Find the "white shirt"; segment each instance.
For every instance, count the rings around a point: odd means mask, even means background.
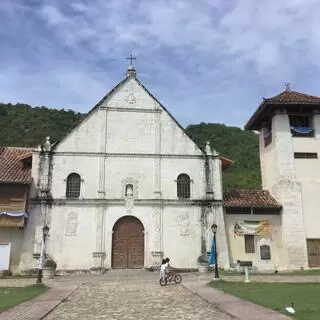
[[[169,263],[166,263],[161,265],[161,270],[165,270],[169,265]]]

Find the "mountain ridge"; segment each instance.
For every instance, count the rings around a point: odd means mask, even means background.
[[[237,188],[245,188],[254,189],[261,188],[259,153],[259,138],[256,133],[245,131],[237,127],[227,126],[225,124],[200,122],[200,124],[192,124],[187,126],[185,130],[190,137],[200,146],[204,148],[207,141],[210,141],[211,147],[218,151],[220,155],[224,156],[234,161],[233,165],[223,173],[223,184],[225,190]],[[27,104],[19,103],[15,104],[7,103],[0,103],[0,146],[35,147],[43,141],[45,136],[50,136],[52,142],[60,140],[87,115],[84,113],[76,112],[70,109],[55,109],[44,107],[33,107]]]

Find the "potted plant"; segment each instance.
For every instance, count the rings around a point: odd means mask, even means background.
[[[200,273],[204,273],[208,272],[209,266],[208,262],[208,258],[204,256],[199,256],[198,259],[198,269]]]
[[[48,260],[47,258],[44,264],[43,273],[43,278],[47,279],[51,279],[54,278],[56,269],[57,268],[57,264],[53,259],[49,258]]]

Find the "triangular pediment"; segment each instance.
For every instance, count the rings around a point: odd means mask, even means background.
[[[92,139],[99,139],[99,128],[102,122],[99,110],[106,109],[111,116],[109,118],[108,128],[115,131],[117,125],[122,133],[128,129],[128,123],[121,129],[121,124],[125,118],[132,118],[132,126],[136,128],[139,126],[133,122],[139,112],[141,120],[138,125],[146,119],[145,113],[161,112],[161,125],[163,128],[162,138],[167,141],[167,145],[175,143],[175,146],[169,146],[163,145],[162,152],[175,153],[179,152],[191,154],[198,155],[203,154],[203,150],[197,146],[193,140],[187,135],[184,129],[170,113],[143,85],[135,76],[127,76],[124,80],[119,83],[90,110],[85,118],[63,139],[55,145],[54,150],[58,152],[71,151],[75,152],[77,150],[83,152],[89,148],[91,152],[99,152],[98,147],[94,147],[92,143]],[[149,127],[155,125],[154,116],[150,115],[146,123]],[[140,134],[147,134],[147,129],[140,128]],[[119,111],[118,116],[114,116],[113,112]],[[129,114],[124,116],[124,112],[132,112]],[[182,149],[176,147],[180,143]],[[150,134],[154,134],[151,129]],[[126,139],[125,134],[122,139]]]

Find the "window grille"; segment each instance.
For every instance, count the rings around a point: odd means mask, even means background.
[[[70,173],[67,178],[66,191],[66,198],[73,199],[79,198],[80,194],[81,182],[81,178],[79,174],[75,173]]]
[[[318,154],[316,153],[307,153],[297,152],[295,153],[294,154],[294,158],[299,159],[316,159],[318,158]]]
[[[178,198],[183,199],[190,198],[190,177],[186,174],[180,174],[177,179],[177,194]]]
[[[245,247],[245,253],[255,253],[255,246],[254,239],[254,235],[244,235]]]

